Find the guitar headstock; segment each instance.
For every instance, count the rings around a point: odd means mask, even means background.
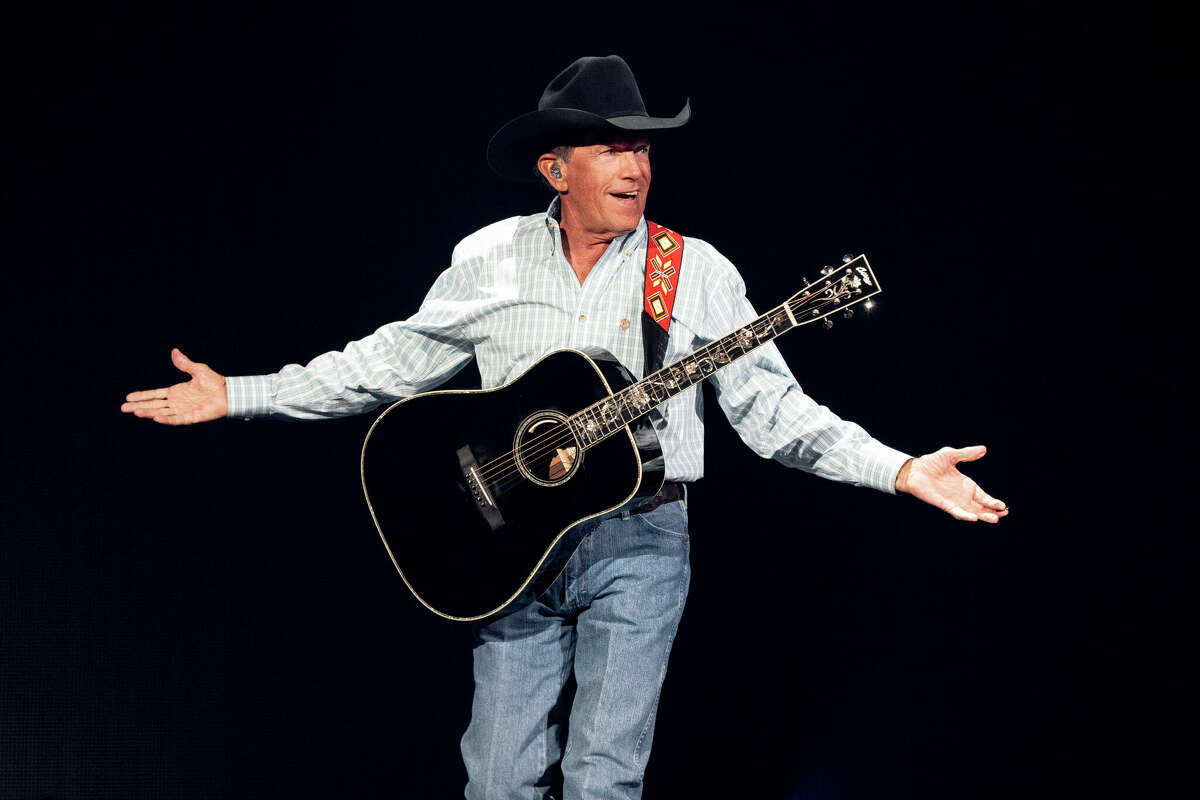
[[[810,282],[799,292],[786,302],[798,326],[823,319],[826,328],[832,327],[831,315],[842,311],[847,318],[853,315],[852,306],[865,302],[867,310],[874,304],[870,299],[882,290],[864,254],[843,256],[843,263],[837,267],[823,267],[817,280]]]

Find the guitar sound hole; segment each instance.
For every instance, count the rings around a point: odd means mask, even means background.
[[[548,486],[560,484],[570,479],[579,469],[583,455],[564,415],[553,411],[543,411],[530,416],[519,426],[514,445],[517,466],[524,477],[537,484]]]

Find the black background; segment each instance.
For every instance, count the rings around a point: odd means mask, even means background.
[[[690,97],[694,122],[656,144],[648,217],[714,244],[738,265],[759,308],[775,305],[842,252],[867,252],[885,288],[877,309],[827,331],[807,327],[779,341],[805,391],[893,446],[912,452],[985,442],[990,455],[965,469],[1015,510],[1000,526],[963,525],[913,501],[819,481],[753,457],[709,401],[707,475],[692,500],[693,588],[663,695],[646,796],[798,798],[1044,796],[1143,791],[1163,783],[1188,751],[1171,730],[1182,714],[1183,587],[1195,548],[1184,537],[1180,462],[1191,428],[1173,405],[1185,400],[1188,254],[1171,240],[1186,232],[1184,126],[1196,93],[1177,19],[1151,7],[1103,15],[1088,7],[792,7],[787,13],[704,5],[678,10],[614,5],[530,11],[348,3],[313,6],[171,4],[41,8],[8,24],[4,199],[6,415],[0,595],[0,798],[455,797],[465,780],[456,748],[470,708],[469,631],[429,615],[409,595],[387,559],[362,500],[356,462],[372,415],[317,424],[225,422],[173,430],[118,413],[125,392],[173,383],[172,345],[226,374],[260,374],[328,350],[413,312],[460,237],[497,218],[543,210],[546,191],[496,180],[482,159],[485,141],[506,119],[533,108],[546,81],[580,54],[621,53],[633,66],[652,114],[671,115]]]

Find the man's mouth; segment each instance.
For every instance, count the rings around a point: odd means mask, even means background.
[[[630,191],[632,192],[618,193],[610,193],[615,197],[619,199],[626,200],[632,200],[637,198],[639,193],[638,191]]]

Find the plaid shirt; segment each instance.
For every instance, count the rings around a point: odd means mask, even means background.
[[[455,247],[450,267],[439,276],[417,313],[407,320],[390,323],[342,350],[318,356],[305,366],[292,364],[271,375],[227,378],[229,417],[279,416],[309,419],[359,414],[389,402],[437,387],[476,356],[485,389],[512,381],[546,353],[559,348],[600,348],[611,353],[635,376],[642,375],[644,356],[640,330],[648,228],[644,218],[634,232],[614,239],[581,285],[560,249],[557,197],[547,213],[506,219],[471,234]],[[896,475],[908,456],[873,439],[858,425],[842,420],[804,394],[773,344],[766,344],[712,376],[719,404],[740,436],[756,453],[831,479],[893,492]],[[670,363],[759,316],[746,298],[744,283],[734,266],[705,241],[686,237],[665,362]],[[697,385],[677,395],[659,409],[667,424],[660,433],[668,480],[691,481],[703,476],[702,395]]]

